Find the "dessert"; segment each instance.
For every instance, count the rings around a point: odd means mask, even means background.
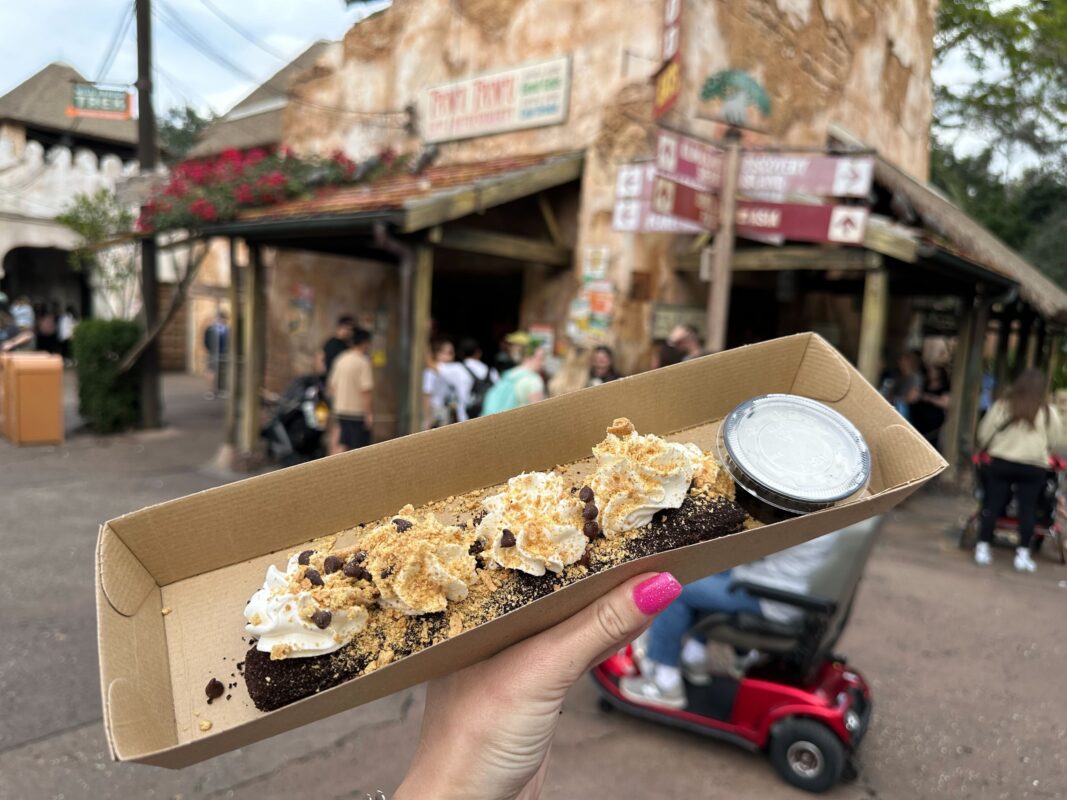
[[[604,439],[594,449],[590,474],[573,476],[566,467],[514,476],[503,485],[449,500],[447,513],[462,510],[455,525],[446,523],[436,512],[405,506],[396,514],[338,535],[347,543],[325,542],[291,556],[284,572],[271,565],[264,584],[245,608],[246,630],[252,637],[243,672],[251,698],[259,710],[271,710],[369,672],[495,618],[587,576],[640,557],[736,532],[746,524],[746,514],[734,501],[734,483],[717,461],[694,444],[671,442],[654,435],[640,435],[628,420],[615,420]]]

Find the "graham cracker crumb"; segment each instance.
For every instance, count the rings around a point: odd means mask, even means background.
[[[282,643],[272,646],[270,653],[271,660],[278,660],[285,659],[291,653],[292,649],[290,645]]]
[[[212,722],[208,720],[201,720],[199,723],[199,731],[206,732],[212,729]]]
[[[482,585],[483,583],[490,592],[494,592],[497,590],[497,586],[491,577],[488,570],[481,570],[478,572]]]
[[[448,634],[449,638],[457,636],[463,632],[464,627],[462,617],[458,614],[452,614],[450,617]]]
[[[164,616],[168,615],[172,612],[172,608],[168,606],[166,606],[161,609],[161,614]]]
[[[623,417],[615,419],[607,429],[606,433],[610,436],[615,436],[620,438],[628,436],[635,431],[635,427],[628,418]]]
[[[391,663],[394,657],[394,651],[390,648],[385,648],[378,654],[377,663],[379,668],[383,667]]]

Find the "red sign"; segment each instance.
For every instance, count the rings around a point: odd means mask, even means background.
[[[656,73],[654,81],[654,100],[653,117],[658,120],[675,106],[680,96],[681,86],[680,24],[682,0],[664,0],[664,7],[662,41],[662,59],[664,63],[660,70]]]
[[[634,164],[625,164],[619,167],[617,175],[616,192],[612,226],[615,231],[647,233],[700,233],[703,229],[698,224],[655,212],[651,206],[652,188],[655,177],[655,166],[650,162]]]
[[[718,226],[718,201],[712,194],[671,180],[662,176],[656,176],[652,191],[652,211],[697,223],[704,229],[713,230]]]
[[[737,235],[749,237],[754,236],[779,235],[788,240],[853,244],[861,244],[864,240],[869,209],[857,206],[791,204],[747,201],[740,201],[736,208],[735,227]]]
[[[657,135],[656,168],[658,173],[671,180],[704,191],[718,190],[722,186],[723,153],[720,149],[704,141],[660,128]]]
[[[829,156],[812,154],[766,153],[745,153],[741,161],[738,190],[743,195],[774,195],[805,194],[836,197],[866,197],[870,192],[874,169],[873,159],[868,157]]]

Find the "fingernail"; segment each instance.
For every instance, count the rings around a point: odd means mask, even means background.
[[[660,612],[678,597],[682,590],[681,584],[669,572],[663,572],[638,584],[633,591],[634,603],[641,612],[647,615],[652,615]]]

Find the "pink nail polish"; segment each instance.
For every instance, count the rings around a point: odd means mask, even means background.
[[[633,591],[634,603],[641,612],[647,615],[652,615],[660,612],[679,596],[682,590],[681,584],[669,572],[663,572],[638,584]]]

